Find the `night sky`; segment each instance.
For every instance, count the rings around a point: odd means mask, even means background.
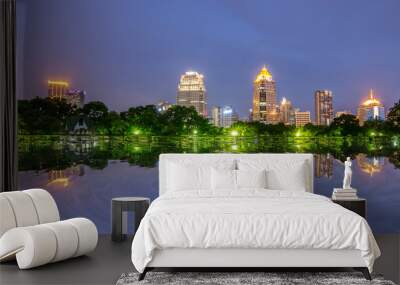
[[[328,1],[314,0],[272,1],[172,0],[17,0],[17,69],[19,98],[31,98],[35,96],[46,96],[46,79],[62,79],[70,81],[72,88],[87,90],[88,100],[102,100],[113,110],[122,111],[131,106],[156,103],[160,98],[175,103],[176,90],[180,74],[190,69],[204,73],[210,105],[231,105],[238,110],[242,117],[247,116],[252,100],[252,82],[261,67],[266,64],[277,83],[278,98],[287,97],[298,108],[314,111],[313,93],[315,89],[329,89],[333,91],[335,111],[346,109],[354,112],[361,99],[366,97],[369,89],[373,88],[387,108],[400,98],[400,0],[369,1],[343,0]]]

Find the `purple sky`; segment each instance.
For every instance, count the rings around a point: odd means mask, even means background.
[[[209,98],[209,105],[231,105],[238,110],[241,116],[246,116],[252,101],[252,81],[263,64],[267,65],[277,83],[279,101],[284,96],[293,102],[296,107],[313,111],[313,93],[315,89],[329,89],[333,91],[335,110],[349,109],[353,111],[371,87],[388,108],[400,98],[400,0],[369,1],[361,0],[339,0],[331,1],[311,0],[241,1],[229,0],[159,0],[17,0],[17,52],[18,98],[30,98],[36,96],[46,96],[46,82],[47,78],[70,80],[72,89],[86,89],[89,100],[102,100],[113,110],[122,111],[131,106],[156,103],[161,98],[175,103],[176,89],[180,74],[191,68],[204,74]]]

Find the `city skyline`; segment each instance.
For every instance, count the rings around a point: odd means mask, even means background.
[[[222,121],[219,124],[215,118],[222,115],[221,110],[226,107],[232,110],[234,114],[234,121],[257,121],[269,124],[283,123],[287,125],[294,125],[301,126],[308,122],[317,125],[323,125],[328,126],[332,122],[334,117],[338,117],[343,114],[354,114],[359,120],[361,126],[367,119],[378,119],[385,120],[386,117],[385,106],[379,99],[375,97],[373,89],[370,89],[367,99],[362,98],[355,112],[344,110],[335,110],[332,91],[328,90],[315,90],[313,95],[314,103],[314,121],[312,118],[312,114],[310,110],[302,110],[291,104],[293,103],[284,96],[278,105],[279,94],[276,91],[276,83],[273,79],[272,75],[264,65],[253,81],[253,90],[252,101],[253,107],[249,111],[247,120],[245,115],[239,119],[239,115],[235,109],[230,105],[223,104],[223,108],[216,105],[209,107],[208,104],[207,92],[203,74],[193,70],[186,71],[185,73],[181,74],[176,93],[176,105],[188,107],[194,107],[199,114],[204,117],[209,119],[214,125],[219,126]],[[76,107],[82,107],[86,97],[86,92],[82,90],[69,90],[69,81],[59,81],[47,79],[47,96],[51,99],[66,99],[67,103]],[[161,99],[148,105],[154,105],[159,112],[163,112],[174,105],[163,99]],[[254,114],[255,107],[259,109],[258,114]],[[220,114],[216,115],[215,111]],[[215,108],[220,109],[216,111]]]
[[[278,98],[289,97],[293,105],[301,109],[314,111],[312,98],[315,90],[322,89],[331,90],[335,96],[334,109],[356,111],[361,99],[372,87],[385,106],[391,106],[399,99],[400,89],[397,78],[400,71],[400,59],[397,52],[400,48],[400,20],[394,12],[399,10],[400,2],[388,0],[384,4],[359,1],[336,1],[328,5],[316,1],[311,5],[283,1],[257,2],[249,4],[244,1],[168,1],[168,5],[160,1],[111,1],[98,0],[95,5],[89,1],[55,1],[41,0],[33,1],[17,0],[18,26],[17,49],[18,94],[20,99],[28,99],[37,96],[46,96],[42,92],[48,78],[67,80],[73,85],[86,90],[90,101],[97,100],[104,102],[113,110],[122,111],[127,106],[152,104],[161,99],[174,103],[179,73],[192,69],[204,74],[209,96],[209,106],[230,104],[243,118],[252,106],[247,99],[252,93],[252,87],[250,83],[258,73],[260,66],[265,63],[277,82]],[[324,16],[324,21],[317,25],[313,19],[315,14]],[[111,21],[116,14],[118,21]],[[288,33],[296,36],[287,38]]]

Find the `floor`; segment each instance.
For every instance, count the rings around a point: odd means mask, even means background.
[[[121,274],[125,272],[129,272],[134,270],[130,260],[130,240],[119,243],[111,242],[110,235],[100,235],[97,249],[90,255],[56,263],[29,270],[18,270],[16,263],[14,262],[5,263],[0,265],[0,285],[17,284],[115,284]],[[385,278],[393,281],[398,284],[400,283],[400,234],[392,235],[375,235],[376,239],[382,251],[382,255],[375,263],[375,272],[383,274]]]
[[[130,249],[131,243],[129,240],[118,243],[112,242],[109,235],[100,235],[98,245],[95,251],[88,256],[83,256],[68,260],[28,270],[18,270],[16,263],[14,262],[5,263],[0,265],[0,285],[17,284],[115,284],[122,273],[127,272],[132,272],[134,268],[130,260]]]

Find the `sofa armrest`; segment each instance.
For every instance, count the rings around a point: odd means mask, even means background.
[[[10,260],[15,256],[20,269],[26,269],[82,255],[94,250],[97,244],[98,238],[98,234],[96,226],[90,220],[83,218],[77,218],[68,220],[26,227],[19,227],[8,230],[0,239],[0,261]]]

